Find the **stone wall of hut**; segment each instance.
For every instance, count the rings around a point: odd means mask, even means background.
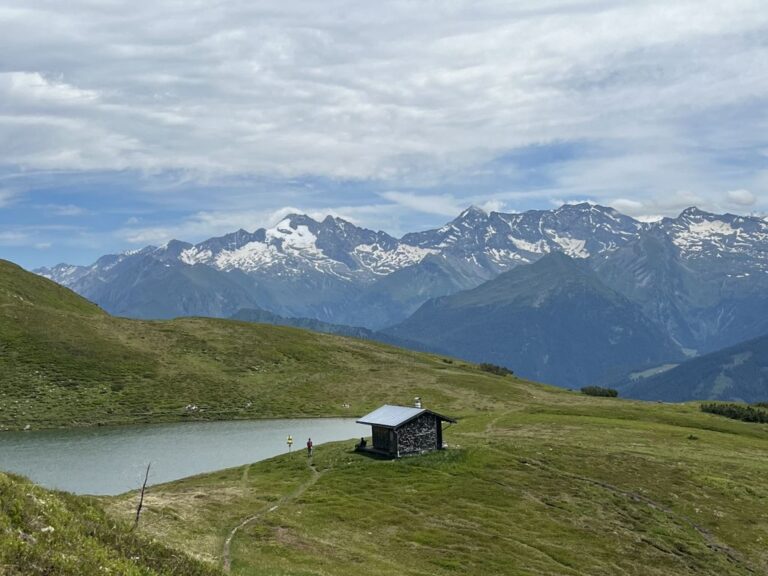
[[[400,455],[416,454],[437,449],[437,427],[440,426],[440,421],[432,414],[426,413],[399,428],[397,433],[398,449]]]

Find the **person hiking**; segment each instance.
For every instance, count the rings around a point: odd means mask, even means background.
[[[312,455],[313,447],[313,443],[311,438],[309,438],[306,445],[307,446],[307,450],[308,456],[311,456]]]

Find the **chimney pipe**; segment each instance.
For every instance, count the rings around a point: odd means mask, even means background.
[[[414,400],[414,406],[417,408],[421,409],[422,407],[421,397],[415,397]]]

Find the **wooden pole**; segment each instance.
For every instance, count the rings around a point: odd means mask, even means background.
[[[143,484],[141,490],[140,495],[140,499],[137,507],[135,520],[134,525],[132,529],[135,529],[138,525],[141,511],[143,506],[143,502],[151,464],[151,462],[149,462],[147,467]]]

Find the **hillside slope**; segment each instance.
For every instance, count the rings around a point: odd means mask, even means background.
[[[457,406],[450,383],[463,373],[483,376],[473,367],[450,364],[440,358],[399,349],[377,343],[296,329],[223,320],[191,318],[168,321],[140,321],[112,317],[70,291],[7,262],[0,262],[0,428],[12,428],[84,425],[205,418],[210,419],[357,415],[395,397],[407,402],[417,394]]]
[[[126,576],[214,576],[222,573],[214,567],[200,562],[131,531],[128,524],[110,519],[93,499],[45,490],[22,478],[0,473],[0,573],[6,576],[119,574]]]
[[[768,401],[768,334],[731,347],[689,360],[669,370],[648,378],[625,381],[618,383],[623,395],[633,398],[644,399],[655,399],[676,402],[698,399],[719,400],[734,400],[748,402]]]
[[[371,459],[352,452],[353,441],[317,447],[310,467],[303,452],[151,488],[142,530],[216,564],[231,563],[232,573],[243,576],[264,574],[338,576],[492,574],[516,576],[744,576],[768,573],[765,461],[768,456],[768,426],[743,423],[700,412],[697,407],[595,398],[537,385],[511,382],[494,390],[499,402],[491,409],[472,411],[446,430],[447,451],[393,461]],[[132,493],[109,501],[109,510],[129,519],[135,498]]]
[[[362,327],[328,323],[313,318],[299,317],[284,317],[260,308],[243,308],[229,318],[233,320],[279,326],[288,326],[317,332],[367,340],[371,340],[416,351],[426,351],[426,347],[422,344],[397,338],[380,332],[376,332]]]
[[[604,285],[587,266],[560,253],[552,253],[531,264],[505,273],[477,288],[427,302],[408,320],[385,331],[389,334],[422,343],[472,361],[496,363],[507,366],[524,377],[572,387],[605,382],[631,369],[680,358],[680,350],[661,330],[644,317],[638,306]]]

